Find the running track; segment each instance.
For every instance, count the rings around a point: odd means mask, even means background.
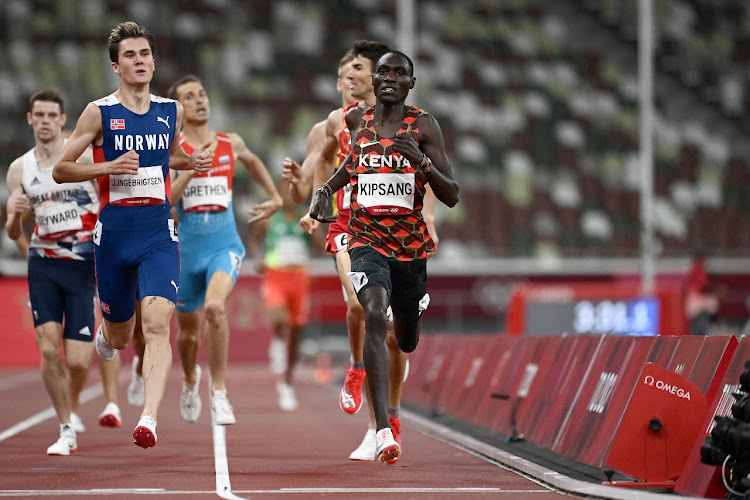
[[[123,427],[116,429],[99,428],[96,418],[104,405],[98,371],[94,362],[79,411],[88,430],[78,436],[78,451],[69,457],[48,457],[44,451],[58,436],[58,426],[38,371],[0,371],[0,497],[53,496],[57,498],[127,498],[148,496],[160,499],[244,498],[249,499],[369,498],[422,499],[558,499],[574,491],[580,496],[618,498],[676,498],[579,483],[461,436],[406,411],[402,418],[404,452],[396,465],[350,461],[347,456],[359,444],[367,424],[365,412],[351,416],[338,409],[336,386],[313,383],[311,367],[298,369],[296,386],[300,407],[296,412],[282,412],[276,405],[275,377],[261,364],[231,364],[228,375],[229,394],[239,422],[226,428],[211,425],[206,375],[202,381],[203,412],[197,424],[184,423],[178,411],[182,377],[174,363],[159,417],[157,447],[145,450],[133,445],[131,434],[140,410],[128,405],[125,392],[129,378],[129,363],[123,362],[120,386]]]

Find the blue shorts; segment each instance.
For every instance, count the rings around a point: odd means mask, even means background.
[[[62,335],[66,339],[92,342],[95,323],[94,304],[96,289],[94,265],[93,261],[80,261],[64,259],[31,257],[28,261],[28,276],[29,294],[35,327],[51,321],[65,325]]]
[[[219,235],[213,234],[207,237],[183,236],[183,242],[181,246],[182,256],[182,267],[179,292],[177,302],[177,311],[182,312],[191,312],[204,305],[206,291],[211,278],[216,272],[223,271],[230,275],[234,284],[237,281],[245,255],[245,249],[235,229],[232,234],[226,233]]]
[[[150,296],[156,296],[165,298],[173,303],[177,303],[177,293],[180,281],[180,255],[179,244],[172,219],[166,219],[161,227],[135,231],[109,228],[98,221],[94,236],[95,248],[96,278],[101,308],[103,317],[111,322],[121,323],[130,319],[135,313],[136,297],[143,299]]]

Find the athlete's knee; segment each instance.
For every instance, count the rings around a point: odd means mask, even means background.
[[[419,325],[418,320],[414,322],[405,322],[404,332],[400,334],[396,332],[395,338],[401,351],[405,353],[412,353],[416,348],[419,341]]]
[[[81,376],[86,374],[88,369],[88,364],[84,363],[82,359],[73,360],[67,359],[67,366],[71,376]]]
[[[148,314],[150,315],[145,315],[141,318],[143,335],[145,339],[152,335],[169,334],[170,329],[169,318],[161,314]]]
[[[347,302],[347,314],[353,318],[357,318],[361,319],[364,318],[364,310],[362,306],[359,302],[356,298],[350,298]]]
[[[226,312],[225,305],[224,301],[220,300],[211,300],[206,302],[205,307],[205,312],[206,320],[214,324],[224,320],[223,319],[226,317]]]
[[[57,364],[61,363],[62,357],[61,351],[59,347],[50,342],[40,341],[38,343],[41,358],[43,363],[48,364]]]

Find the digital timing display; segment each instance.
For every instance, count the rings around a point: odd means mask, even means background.
[[[586,334],[640,336],[658,336],[659,316],[659,301],[653,297],[633,297],[620,299],[581,299],[569,301],[539,301],[531,300],[526,303],[525,330],[528,335]]]

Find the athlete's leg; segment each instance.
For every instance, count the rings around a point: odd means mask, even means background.
[[[35,338],[40,351],[41,359],[41,376],[59,420],[63,424],[70,423],[71,401],[67,378],[62,365],[62,354],[61,350],[62,338],[62,324],[50,321],[35,327]]]
[[[118,380],[121,367],[121,359],[120,361],[119,351],[111,361],[106,361],[97,356],[100,374],[102,379],[102,384],[105,394],[105,398],[108,403],[113,403],[119,405],[119,399],[118,392],[119,382]]]
[[[365,336],[364,312],[359,302],[350,278],[347,273],[351,271],[351,262],[349,254],[346,248],[338,251],[335,256],[338,274],[346,295],[346,304],[347,308],[346,317],[346,323],[352,358],[355,363],[363,362],[362,352]]]
[[[63,339],[63,344],[65,355],[65,359],[70,378],[70,387],[69,391],[70,403],[70,411],[74,413],[78,413],[79,396],[87,378],[94,348],[94,342],[69,339]]]
[[[387,323],[386,312],[388,304],[387,291],[380,286],[370,286],[361,292],[359,296],[365,315],[366,334],[363,349],[363,358],[367,375],[367,382],[370,392],[372,404],[378,429],[389,428],[387,408],[388,383],[390,367],[389,355],[385,340],[387,331]]]
[[[176,337],[178,350],[183,371],[185,384],[190,387],[194,386],[197,381],[197,374],[195,368],[197,364],[198,356],[201,343],[200,333],[200,329],[203,316],[203,308],[201,307],[194,311],[188,312],[177,312],[177,316],[179,325],[179,330]]]
[[[162,401],[172,361],[172,352],[170,342],[170,321],[175,309],[175,304],[171,301],[162,297],[154,296],[146,296],[142,301],[141,313],[142,317],[142,327],[146,346],[143,361],[143,373],[145,389],[144,405],[142,416],[151,415],[156,422],[158,410]]]
[[[228,362],[229,340],[229,328],[226,310],[226,301],[234,286],[234,282],[231,276],[223,271],[216,271],[211,277],[207,288],[204,308],[206,321],[204,338],[209,361],[212,383],[211,392],[220,391],[226,391],[226,373]]]
[[[141,317],[141,305],[140,301],[136,301],[136,305],[135,316],[136,318],[133,336],[133,345],[135,352],[138,357],[138,361],[136,369],[136,373],[142,376],[143,359],[145,350],[145,340],[143,336]]]

